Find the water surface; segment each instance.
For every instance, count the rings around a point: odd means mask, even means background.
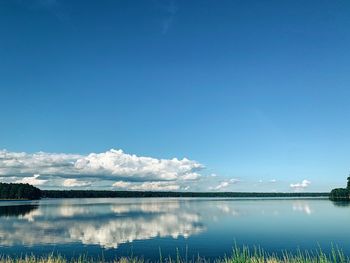
[[[55,252],[71,257],[81,254],[108,259],[123,256],[139,256],[149,259],[159,259],[159,251],[165,256],[170,255],[174,256],[177,248],[182,256],[190,258],[200,255],[209,258],[219,257],[225,254],[230,254],[234,245],[260,246],[270,252],[301,249],[315,249],[319,246],[328,252],[332,243],[343,248],[345,253],[350,254],[350,207],[345,205],[337,205],[326,199],[215,199],[153,198],[137,199],[100,198],[96,199],[51,199],[36,201],[0,201],[0,254],[19,255],[29,253],[40,255]]]

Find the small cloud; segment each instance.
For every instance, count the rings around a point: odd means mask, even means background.
[[[181,187],[178,185],[173,183],[165,182],[145,182],[140,185],[136,185],[129,188],[132,190],[153,191],[175,191],[179,189]]]
[[[304,180],[300,183],[290,184],[290,187],[294,189],[296,191],[300,191],[308,187],[311,183],[311,182],[305,179],[306,180]]]
[[[122,181],[118,181],[116,182],[112,185],[113,187],[122,188],[127,188],[127,187],[131,185],[129,184],[131,183]]]
[[[240,180],[238,179],[231,179],[229,180],[231,184],[232,182],[234,184],[240,182]]]
[[[213,173],[209,176],[213,177],[217,177],[217,174]]]
[[[237,179],[229,179],[231,180],[222,181],[221,183],[214,187],[209,187],[210,190],[220,190],[224,188],[226,188],[231,185],[234,184],[238,183],[240,181]]]
[[[33,177],[25,177],[19,180],[15,181],[15,183],[29,184],[32,185],[36,186],[45,184],[47,181],[48,180],[38,179],[40,176],[39,174],[34,174]]]
[[[116,181],[112,186],[114,187],[121,188],[129,190],[142,191],[174,191],[180,189],[180,186],[175,183],[171,182],[158,181],[150,182],[145,182],[140,184],[136,183],[132,183],[123,181]]]
[[[65,187],[79,187],[90,186],[91,184],[91,182],[83,181],[79,181],[76,179],[67,179],[65,180],[64,180],[62,185]]]
[[[272,179],[268,182],[272,183],[276,183],[278,181],[276,179]]]
[[[258,182],[259,183],[263,183],[263,180],[260,179]]]

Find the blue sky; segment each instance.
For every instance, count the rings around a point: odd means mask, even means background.
[[[0,176],[3,181],[40,180],[43,188],[62,188],[62,178],[69,179],[72,187],[109,188],[114,184],[130,189],[136,179],[142,185],[142,179],[154,185],[176,185],[178,190],[279,191],[327,191],[334,187],[344,185],[349,168],[350,130],[349,118],[350,114],[350,1],[210,1],[160,0],[138,1],[106,1],[14,0],[0,2],[0,149],[7,149],[0,153]],[[32,154],[40,151],[47,153],[44,157],[46,165],[57,165],[54,153],[59,154],[64,166],[89,157],[91,153],[99,153],[95,171],[44,171]],[[166,162],[165,167],[149,173],[151,178],[139,170],[152,169],[152,161],[127,174],[121,174],[109,165],[118,165],[132,155],[150,157],[156,160],[180,159],[180,164]],[[162,174],[175,173],[176,180],[157,181]],[[178,182],[193,172],[199,175],[194,180]],[[191,165],[184,170],[182,161],[186,157]],[[117,177],[99,178],[103,175],[112,174]],[[106,155],[110,162],[108,167],[104,166]],[[122,148],[123,154],[113,154]],[[25,152],[25,156],[19,157],[18,152]],[[13,163],[20,165],[23,169],[17,169]]]

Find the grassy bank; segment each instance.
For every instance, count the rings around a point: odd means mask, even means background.
[[[256,249],[250,250],[244,246],[243,248],[235,248],[230,256],[224,256],[220,258],[209,260],[199,256],[195,258],[190,258],[182,257],[179,255],[174,258],[165,257],[159,256],[159,259],[153,262],[164,263],[200,263],[205,262],[228,263],[280,263],[337,263],[337,262],[341,263],[350,262],[349,257],[345,256],[342,250],[334,248],[331,253],[327,254],[320,250],[314,251],[299,251],[296,253],[292,253],[285,251],[280,255],[266,253],[263,249]],[[0,263],[86,263],[98,262],[101,263],[107,262],[122,263],[149,263],[153,261],[135,257],[125,257],[109,261],[101,259],[95,259],[84,256],[74,259],[69,260],[62,256],[53,254],[43,257],[29,256],[25,256],[14,258],[4,256],[0,257]]]

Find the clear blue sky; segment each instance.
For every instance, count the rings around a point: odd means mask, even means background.
[[[231,189],[247,190],[258,181],[277,180],[276,185],[265,184],[260,190],[288,191],[290,183],[299,183],[305,179],[311,182],[309,191],[322,191],[345,184],[350,162],[350,1],[291,1],[166,0],[132,1],[0,0],[0,148],[13,152],[46,152],[86,154],[104,152],[112,148],[121,149],[127,153],[158,158],[186,157],[205,166],[204,175],[214,173],[225,178],[238,178],[242,183]]]

